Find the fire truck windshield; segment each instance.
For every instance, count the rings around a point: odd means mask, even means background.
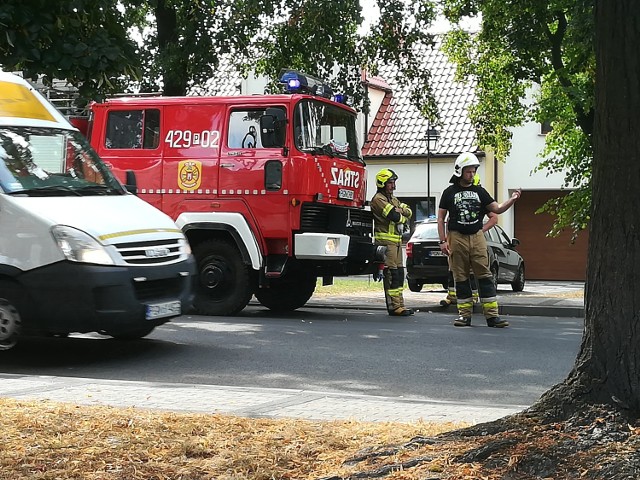
[[[337,106],[320,101],[308,99],[300,101],[296,107],[294,118],[294,135],[296,148],[301,151],[316,154],[322,154],[344,158],[361,163],[363,162],[358,142],[358,138],[356,130],[356,118],[355,114]]]
[[[125,195],[125,190],[79,132],[64,129],[25,127],[0,127],[0,189],[5,193],[17,195],[42,196]]]

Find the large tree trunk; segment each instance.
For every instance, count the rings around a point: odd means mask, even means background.
[[[159,55],[158,56],[161,67],[163,84],[163,95],[168,96],[182,96],[186,95],[188,72],[185,57],[185,53],[180,51],[178,24],[177,19],[177,14],[174,6],[166,4],[165,0],[158,0],[154,10],[156,22]]]
[[[640,56],[637,49],[640,44],[640,2],[636,0],[596,0],[596,76],[593,173],[592,182],[592,213],[590,225],[584,337],[575,365],[567,379],[544,396],[539,406],[549,409],[560,408],[559,414],[566,414],[582,402],[614,404],[634,415],[640,414]]]

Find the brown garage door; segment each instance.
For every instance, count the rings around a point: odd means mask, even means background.
[[[559,236],[551,239],[545,235],[550,231],[554,217],[546,213],[540,214],[535,214],[536,210],[548,200],[564,194],[560,191],[525,191],[521,197],[514,206],[514,236],[520,240],[521,244],[517,249],[524,259],[526,268],[526,278],[530,280],[572,280],[585,281],[588,238],[588,232],[584,231],[580,233],[574,244],[571,243],[571,232],[564,232]]]

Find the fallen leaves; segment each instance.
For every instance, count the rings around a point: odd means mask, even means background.
[[[461,425],[424,423],[371,423],[351,421],[316,422],[300,420],[247,418],[219,415],[185,414],[105,407],[83,407],[47,402],[20,402],[0,398],[0,479],[5,480],[80,480],[268,480],[277,479],[314,480],[381,479],[390,480],[525,480],[582,478],[611,480],[640,478],[640,439],[636,422],[604,407],[581,412],[564,421],[547,422],[534,416],[517,415],[489,423],[465,428]]]
[[[372,423],[342,421],[330,422],[314,422],[299,420],[254,419],[219,415],[184,414],[104,407],[80,407],[49,402],[20,402],[0,398],[3,413],[0,419],[0,479],[81,479],[85,480],[216,479],[240,480],[311,479],[342,472],[348,475],[349,467],[342,466],[345,460],[366,447],[399,443],[420,435],[435,435],[461,426],[423,423],[408,424]]]

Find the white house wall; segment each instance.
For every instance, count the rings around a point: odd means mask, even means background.
[[[499,166],[499,194],[497,200],[501,202],[505,201],[515,189],[521,188],[525,196],[527,190],[560,190],[564,183],[564,172],[549,174],[547,170],[533,172],[542,160],[539,154],[544,147],[545,136],[540,133],[540,124],[531,122],[520,127],[513,129],[512,149],[504,164]],[[514,225],[513,208],[501,215],[500,223],[509,235],[513,235]]]

